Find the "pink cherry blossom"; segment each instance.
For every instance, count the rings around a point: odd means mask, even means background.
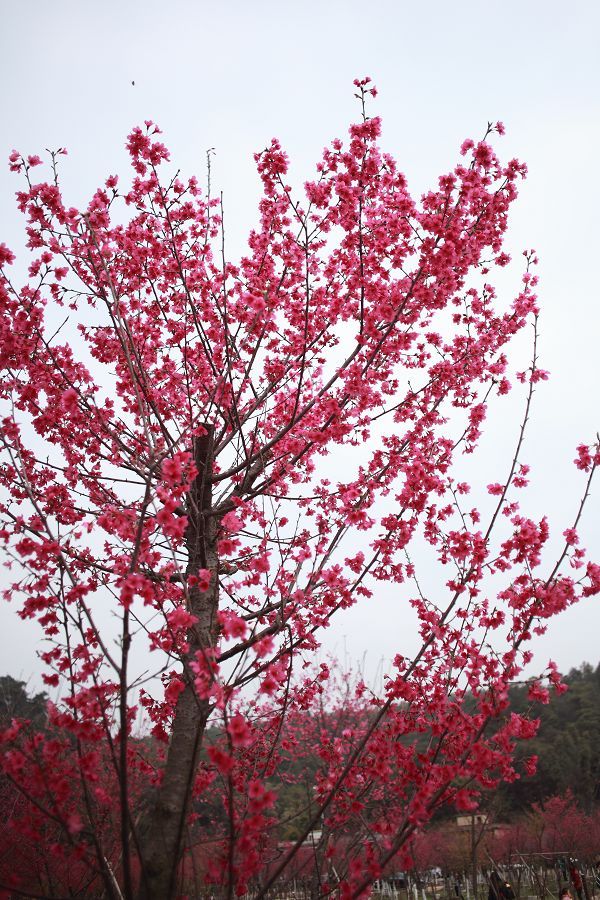
[[[323,888],[347,898],[364,896],[388,865],[409,866],[413,836],[445,805],[473,812],[482,794],[533,769],[516,747],[536,734],[537,719],[509,710],[509,686],[532,660],[531,642],[555,615],[600,592],[600,567],[588,558],[579,538],[600,450],[593,442],[576,447],[582,490],[571,520],[557,526],[526,510],[529,467],[522,459],[524,434],[547,371],[539,367],[536,253],[512,259],[503,246],[509,215],[527,168],[517,160],[501,161],[494,145],[504,126],[490,123],[483,140],[463,142],[456,162],[416,199],[395,159],[380,145],[383,123],[370,110],[377,90],[368,76],[354,81],[360,112],[345,138],[331,141],[299,191],[292,187],[289,156],[276,138],[255,155],[260,196],[255,224],[238,259],[227,246],[220,195],[175,167],[151,119],[127,138],[131,175],[107,175],[81,209],[62,195],[62,149],[51,154],[51,176],[34,184],[30,170],[41,158],[10,153],[27,242],[22,285],[0,276],[0,542],[8,554],[6,595],[24,620],[43,630],[44,683],[53,696],[44,730],[18,720],[0,732],[0,765],[11,811],[2,839],[43,854],[54,896],[87,892],[162,900],[179,894],[197,869],[216,894],[241,896],[259,883],[266,897],[301,863],[311,834],[321,829],[324,842],[310,858]],[[379,692],[319,655],[321,637],[342,611],[362,602],[383,630],[378,598],[385,589],[411,613],[415,634],[398,633],[398,652]],[[502,396],[511,390],[524,403],[510,458],[479,484],[471,460]],[[309,798],[300,816],[302,838],[278,847],[279,786],[286,781]],[[532,705],[565,688],[552,663],[529,687]],[[511,342],[524,332],[533,334],[530,362],[511,359]],[[39,894],[28,872],[21,872],[15,892]],[[1,244],[0,267],[14,263],[13,252]],[[500,268],[508,275],[500,293],[492,281]],[[429,569],[421,579],[422,541]],[[504,287],[517,277],[512,300]],[[555,561],[552,540],[563,534]]]

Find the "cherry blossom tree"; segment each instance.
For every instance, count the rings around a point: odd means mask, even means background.
[[[552,797],[541,803],[534,804],[526,823],[529,829],[532,852],[555,854],[561,853],[568,857],[575,857],[593,864],[597,856],[598,836],[598,817],[589,816],[578,807],[572,794],[569,790],[565,795]]]
[[[10,825],[56,858],[76,860],[93,896],[156,899],[198,894],[204,883],[228,897],[250,890],[263,897],[315,836],[313,859],[320,895],[361,896],[440,805],[474,809],[480,789],[517,776],[511,760],[516,741],[535,733],[535,721],[513,714],[490,732],[487,723],[507,711],[507,687],[531,658],[527,643],[551,616],[600,589],[600,567],[586,561],[576,532],[598,458],[597,446],[579,445],[577,463],[585,477],[563,548],[552,565],[542,556],[550,528],[522,514],[515,493],[528,482],[521,449],[536,384],[547,376],[538,366],[535,341],[530,366],[515,376],[508,364],[508,343],[530,322],[537,340],[535,254],[527,252],[519,293],[507,304],[496,295],[492,273],[510,262],[503,245],[509,209],[526,168],[516,160],[500,163],[491,142],[503,126],[491,124],[482,140],[463,143],[460,162],[416,203],[395,161],[378,144],[381,120],[366,113],[376,89],[365,79],[355,83],[363,115],[345,141],[333,140],[300,196],[289,184],[287,156],[276,139],[255,158],[262,187],[258,223],[239,262],[227,258],[222,200],[170,168],[169,155],[152,121],[128,136],[134,177],[126,186],[111,175],[82,211],[66,204],[58,178],[62,151],[50,154],[48,176],[36,181],[40,158],[12,152],[10,167],[24,179],[17,201],[26,219],[30,265],[23,287],[8,273],[14,254],[1,245],[0,320],[2,379],[0,532],[11,572],[5,594],[45,630],[44,683],[55,692],[43,732],[16,720],[1,735],[3,777],[21,797]],[[318,727],[330,674],[315,658],[321,632],[339,611],[375,596],[384,584],[415,611],[422,646],[410,658],[399,651],[380,697],[359,683],[343,728]],[[478,443],[490,400],[509,391],[514,380],[523,382],[524,412],[513,455],[477,510],[455,467]],[[298,839],[278,848],[277,780],[294,759],[294,726],[308,710],[320,761]],[[417,577],[410,548],[421,538],[442,567],[444,587],[430,596]],[[221,813],[202,814],[204,800],[218,788]],[[27,871],[7,887],[27,890]]]

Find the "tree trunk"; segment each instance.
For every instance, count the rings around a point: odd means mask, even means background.
[[[477,855],[478,841],[476,840],[475,827],[475,813],[472,813],[471,818],[471,884],[474,900],[477,900],[478,896],[478,880],[477,876],[478,864],[478,853]]]
[[[190,611],[198,620],[188,635],[189,649],[183,661],[185,687],[178,699],[173,721],[172,734],[162,781],[154,808],[150,816],[148,833],[143,843],[143,858],[138,900],[170,900],[177,892],[178,871],[184,844],[186,821],[205,728],[211,705],[209,701],[198,697],[189,665],[198,653],[215,647],[218,634],[218,557],[216,549],[217,522],[207,515],[211,510],[212,502],[211,482],[214,432],[213,426],[206,426],[207,434],[194,440],[194,455],[198,474],[187,497],[188,526],[186,532],[188,556],[187,575],[196,574],[201,567],[211,571],[210,585],[207,591],[200,591],[197,584],[190,588]]]

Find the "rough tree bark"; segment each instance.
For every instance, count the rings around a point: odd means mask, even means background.
[[[148,834],[144,843],[143,864],[138,900],[169,900],[176,892],[178,867],[182,855],[186,820],[206,724],[210,710],[209,700],[199,698],[194,687],[193,672],[190,667],[198,652],[205,652],[215,647],[218,633],[217,613],[219,584],[216,542],[218,523],[215,517],[211,517],[212,499],[211,479],[213,458],[214,426],[205,426],[206,434],[194,440],[194,457],[198,473],[187,496],[188,524],[186,534],[188,560],[186,576],[194,575],[203,567],[211,572],[210,587],[203,592],[196,583],[189,589],[190,611],[198,620],[188,635],[189,648],[184,660],[184,689],[178,698],[163,779],[150,817]]]

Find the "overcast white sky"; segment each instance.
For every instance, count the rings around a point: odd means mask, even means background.
[[[516,155],[527,162],[530,173],[513,214],[509,245],[515,252],[533,245],[539,252],[542,302],[541,365],[552,371],[552,379],[539,394],[525,459],[536,466],[530,507],[536,515],[546,510],[562,529],[570,523],[581,483],[571,464],[576,443],[591,440],[600,426],[599,387],[600,292],[597,271],[600,232],[598,158],[600,139],[600,6],[596,1],[504,0],[500,3],[399,0],[305,0],[295,3],[267,0],[102,0],[101,4],[82,0],[1,0],[0,61],[3,89],[0,95],[0,159],[4,161],[13,147],[29,154],[66,145],[63,183],[73,205],[84,202],[107,174],[126,170],[125,137],[132,126],[150,117],[160,125],[175,162],[188,174],[204,175],[206,149],[215,147],[213,180],[224,191],[229,253],[236,255],[253,220],[258,187],[252,156],[276,134],[291,156],[297,184],[309,178],[322,148],[332,137],[342,136],[357,113],[352,78],[369,73],[381,91],[372,110],[383,117],[385,147],[397,157],[416,195],[454,165],[463,138],[482,135],[488,120],[504,120],[508,133],[498,148],[505,157]],[[372,672],[380,659],[410,649],[410,626],[391,597],[368,609],[350,611],[326,640],[327,647],[356,660],[366,654]],[[541,666],[551,656],[562,668],[600,660],[600,602],[596,597],[558,620],[537,646]],[[25,678],[39,669],[35,657],[35,626],[16,623],[14,611],[3,609],[3,660],[0,671]],[[0,172],[0,239],[19,251],[23,238],[12,198],[18,184],[2,161]],[[516,421],[500,409],[483,450],[481,477],[500,463],[503,448],[512,444]],[[588,508],[584,534],[600,558],[600,482]]]

